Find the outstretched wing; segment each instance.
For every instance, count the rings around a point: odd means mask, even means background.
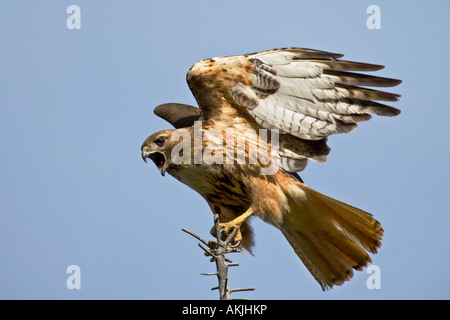
[[[254,77],[253,90],[258,97],[258,107],[248,110],[262,127],[275,127],[300,138],[311,140],[319,140],[332,134],[352,132],[357,127],[357,123],[369,120],[372,114],[387,116],[394,116],[399,114],[400,110],[374,101],[396,101],[400,95],[361,87],[389,87],[397,85],[402,81],[356,73],[350,71],[375,71],[383,68],[383,66],[338,60],[342,55],[314,50],[300,49],[288,49],[262,52],[252,55],[253,62],[257,67],[258,72]]]
[[[400,80],[378,77],[358,72],[379,70],[384,67],[379,65],[339,60],[344,55],[315,50],[299,48],[282,48],[239,56],[221,57],[198,61],[188,72],[187,81],[201,109],[201,119],[220,128],[234,127],[259,129],[280,129],[279,154],[279,165],[282,170],[289,172],[295,172],[303,170],[309,160],[324,162],[329,152],[326,139],[329,135],[353,131],[357,127],[357,123],[369,120],[372,114],[384,116],[397,116],[401,111],[378,101],[398,101],[399,95],[365,87],[390,87],[400,84]]]
[[[176,129],[189,127],[193,125],[195,121],[199,120],[201,113],[199,108],[192,106],[184,104],[176,103],[168,103],[157,106],[154,110],[154,113],[160,117],[164,119],[173,125]]]

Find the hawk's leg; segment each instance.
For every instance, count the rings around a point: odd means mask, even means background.
[[[232,233],[235,228],[239,228],[254,212],[253,210],[249,209],[245,212],[245,213],[230,221],[224,223],[220,223],[219,225],[222,231],[222,235],[226,237],[230,234]],[[232,245],[233,244],[239,243],[242,239],[242,235],[239,229],[238,229],[236,234],[232,240],[231,241]]]

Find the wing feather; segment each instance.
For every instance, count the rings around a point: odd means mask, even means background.
[[[284,48],[270,50],[239,56],[221,57],[203,60],[195,64],[188,72],[187,81],[202,111],[201,120],[223,128],[234,126],[256,129],[263,128],[280,130],[279,166],[290,173],[305,168],[305,159],[324,161],[329,151],[319,154],[305,151],[305,141],[317,141],[323,143],[329,135],[351,132],[356,129],[357,123],[368,121],[372,114],[384,116],[397,116],[400,110],[379,102],[396,102],[400,95],[372,88],[397,86],[402,81],[360,73],[384,69],[382,65],[341,60],[342,54],[303,48]],[[289,139],[295,143],[283,143]]]
[[[361,86],[384,87],[390,87],[398,85],[401,81],[396,79],[386,78],[369,75],[361,74],[350,72],[330,70],[324,70],[323,72],[333,83],[338,84],[348,85],[355,86]]]
[[[154,109],[154,113],[158,116],[164,119],[173,125],[176,129],[180,128],[189,127],[193,125],[195,121],[199,119],[201,115],[201,110],[198,108],[193,106],[177,103],[167,103],[158,106]]]

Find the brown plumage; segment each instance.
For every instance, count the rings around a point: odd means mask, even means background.
[[[199,61],[189,71],[186,79],[201,109],[176,103],[156,107],[155,113],[173,124],[176,130],[165,130],[152,134],[142,145],[142,157],[152,159],[162,174],[167,172],[199,193],[208,203],[213,212],[219,213],[224,233],[240,225],[242,247],[250,251],[254,241],[248,218],[255,215],[280,229],[299,257],[324,290],[343,283],[351,278],[354,270],[362,270],[371,260],[369,253],[376,253],[381,244],[383,233],[380,223],[366,212],[326,196],[308,187],[292,176],[306,167],[307,161],[325,162],[330,149],[326,143],[327,135],[350,132],[355,129],[358,122],[370,120],[371,115],[394,116],[399,114],[399,110],[376,101],[396,101],[399,95],[364,87],[388,87],[400,84],[397,80],[356,73],[354,71],[373,71],[383,68],[378,65],[338,60],[343,55],[316,50],[296,48],[285,48],[265,51],[241,56],[221,57]],[[278,129],[265,137],[260,129]]]
[[[193,125],[195,121],[199,119],[201,115],[200,109],[189,105],[177,103],[168,103],[157,106],[154,110],[154,113],[160,117],[164,119],[170,123],[176,128],[180,128],[189,127]]]

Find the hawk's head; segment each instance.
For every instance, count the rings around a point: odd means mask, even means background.
[[[151,159],[158,168],[163,177],[168,167],[171,156],[171,151],[174,144],[171,140],[171,136],[174,130],[162,130],[151,135],[145,140],[141,147],[142,157],[145,162],[147,162],[147,158]]]

